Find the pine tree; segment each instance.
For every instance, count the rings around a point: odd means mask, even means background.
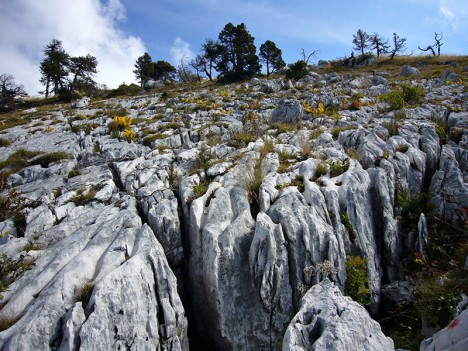
[[[135,64],[135,70],[132,72],[135,73],[136,79],[140,81],[140,86],[142,89],[151,77],[154,71],[154,64],[150,55],[146,52],[141,56],[139,57],[138,58]]]
[[[191,65],[198,71],[203,71],[211,82],[213,79],[212,75],[215,65],[216,61],[219,55],[219,45],[214,40],[210,39],[206,39],[206,42],[202,46],[202,50],[200,54],[196,56],[195,60],[192,60]]]
[[[267,73],[267,77],[269,77],[270,73],[277,71],[282,68],[286,65],[282,58],[282,51],[278,48],[277,48],[275,43],[269,40],[268,40],[260,46],[260,53],[259,55],[261,60],[266,63]]]
[[[73,77],[69,85],[69,91],[70,95],[74,94],[76,90],[82,89],[86,90],[95,85],[95,81],[93,79],[93,75],[97,73],[97,59],[93,56],[87,54],[86,56],[70,57],[69,70]]]
[[[406,49],[406,38],[400,38],[395,32],[393,35],[393,47],[390,52],[390,58],[393,59],[396,54],[404,52]]]
[[[250,77],[260,72],[261,67],[258,56],[256,54],[256,48],[254,42],[254,37],[250,35],[244,23],[235,26],[231,23],[227,23],[219,35],[219,49],[216,67],[217,71],[221,73],[227,80],[238,80]]]
[[[63,49],[61,41],[54,39],[43,49],[45,57],[43,61],[41,61],[40,66],[41,77],[40,81],[45,87],[45,97],[47,98],[52,91],[56,95],[65,92],[66,78],[68,75],[68,68],[70,60],[69,54]]]
[[[353,43],[355,46],[353,49],[357,51],[360,51],[362,56],[364,56],[364,50],[369,46],[368,43],[370,39],[369,35],[364,31],[360,29],[358,29],[357,34],[353,36]]]
[[[376,56],[378,57],[382,54],[387,53],[390,46],[388,44],[388,40],[384,39],[383,37],[376,33],[375,33],[370,36],[370,48],[376,50]]]

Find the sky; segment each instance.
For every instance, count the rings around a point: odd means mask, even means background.
[[[0,0],[0,73],[12,74],[17,84],[22,84],[31,96],[44,89],[40,83],[39,63],[43,58],[43,48],[53,39],[61,40],[65,50],[73,56],[90,54],[98,59],[98,73],[94,80],[111,88],[115,88],[122,83],[136,82],[133,70],[138,57],[148,52],[154,61],[165,60],[176,66],[183,60],[187,61],[196,55],[207,38],[217,39],[220,32],[227,23],[231,22],[235,25],[245,23],[258,48],[267,40],[272,40],[283,53],[283,59],[288,64],[301,59],[302,48],[306,54],[317,51],[313,62],[333,59],[350,55],[353,48],[352,39],[359,28],[370,34],[375,32],[389,39],[395,33],[407,40],[407,54],[419,55],[418,46],[425,47],[434,43],[434,32],[443,33],[441,54],[468,55],[468,0],[462,0],[280,0],[117,0]]]

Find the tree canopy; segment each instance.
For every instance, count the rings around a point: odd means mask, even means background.
[[[250,35],[244,23],[235,26],[231,23],[227,23],[219,35],[218,44],[219,51],[215,69],[227,80],[240,80],[246,78],[251,77],[260,72],[261,67],[258,56],[256,54],[256,47],[254,43],[254,37]]]
[[[268,40],[260,46],[260,59],[266,64],[267,72],[267,77],[269,77],[270,73],[277,71],[284,67],[286,65],[282,57],[282,51],[278,48],[277,48],[275,43],[269,40]]]
[[[9,110],[13,108],[17,99],[21,97],[28,96],[24,89],[23,85],[16,84],[13,76],[9,74],[0,74],[0,111],[5,111]]]
[[[40,64],[41,77],[40,81],[45,87],[44,93],[46,98],[51,94],[58,95],[62,97],[69,97],[81,90],[89,93],[89,89],[95,86],[93,75],[97,73],[97,59],[89,54],[85,56],[71,57],[64,49],[61,41],[54,39],[43,48],[44,58]]]
[[[357,51],[360,51],[362,56],[364,56],[364,51],[369,45],[370,37],[366,32],[359,28],[356,34],[357,35],[353,35],[353,44],[355,45],[353,49]]]
[[[140,88],[144,88],[145,84],[149,81],[154,71],[154,65],[151,57],[146,51],[143,55],[138,58],[135,64],[135,70],[132,72],[134,73],[136,78],[140,83]]]

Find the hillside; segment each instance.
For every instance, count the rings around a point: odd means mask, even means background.
[[[296,82],[277,76],[224,85],[220,83],[173,84],[131,96],[83,99],[71,104],[41,104],[0,115],[0,276],[0,350],[155,350],[336,350],[345,350],[350,345],[359,350],[419,349],[420,342],[451,322],[458,307],[458,318],[441,337],[423,342],[420,350],[431,350],[446,339],[466,346],[468,314],[462,305],[462,293],[468,294],[467,274],[468,172],[468,57],[382,59],[369,68],[316,67]]]

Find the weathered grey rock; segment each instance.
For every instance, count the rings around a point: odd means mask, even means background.
[[[220,162],[222,163],[217,163],[210,167],[206,172],[207,175],[211,177],[212,177],[223,174],[232,166],[232,163],[230,162]]]
[[[356,89],[363,88],[369,85],[370,82],[368,78],[366,77],[357,77],[348,82],[348,86],[351,88]]]
[[[426,155],[426,168],[425,181],[424,179],[425,186],[429,186],[432,177],[437,169],[439,163],[440,153],[440,142],[439,137],[434,127],[425,124],[420,127],[421,138],[420,141],[420,148]]]
[[[303,108],[301,104],[294,98],[290,99],[284,99],[280,101],[278,105],[273,111],[270,118],[270,123],[291,123],[293,124],[301,122],[304,114]]]
[[[414,282],[406,281],[396,281],[389,284],[384,285],[381,290],[383,302],[386,303],[390,303],[394,305],[403,306],[408,306],[414,302],[416,298],[414,294],[415,288]]]
[[[373,351],[377,350],[394,351],[393,341],[382,333],[380,325],[371,318],[365,308],[355,302],[350,298],[342,295],[339,289],[327,279],[311,288],[301,300],[301,307],[299,311],[289,324],[284,337],[282,351],[304,351],[308,350],[325,351],[361,350],[366,351]]]
[[[468,208],[468,188],[463,179],[463,175],[456,160],[454,149],[448,145],[444,145],[442,149],[440,161],[440,168],[435,173],[432,179],[430,189],[432,196],[431,202],[434,207],[434,214],[440,218],[452,224],[457,225],[465,220],[465,216],[462,211],[463,208]]]
[[[455,73],[450,70],[446,70],[442,75],[440,79],[439,80],[439,84],[445,84],[448,82],[453,82],[453,83],[462,81],[461,80],[461,76],[460,75]]]
[[[262,92],[267,93],[265,94],[276,93],[281,90],[282,86],[281,81],[275,80],[264,80],[266,81],[262,81],[261,88]]]
[[[383,233],[384,250],[380,253],[383,257],[384,267],[387,279],[391,282],[397,279],[397,267],[400,261],[400,257],[402,249],[402,245],[398,228],[398,223],[395,217],[394,210],[393,191],[395,176],[393,168],[391,168],[387,171],[381,168],[374,168],[368,170],[371,181],[371,190],[373,205],[373,217],[376,228],[376,233]]]
[[[441,330],[429,338],[422,341],[420,347],[420,351],[437,351],[441,350],[450,351],[463,351],[468,349],[468,310],[464,310],[461,314],[451,321],[447,327]]]
[[[83,98],[72,103],[71,106],[72,108],[79,109],[85,108],[89,106],[90,98],[88,97],[83,97]]]
[[[270,338],[268,349],[274,349],[276,346],[276,340],[282,335],[284,324],[289,321],[293,311],[292,291],[289,278],[288,254],[286,248],[286,243],[280,224],[275,224],[265,213],[259,213],[256,220],[255,234],[250,247],[249,261],[252,278],[257,289],[257,296],[260,300],[269,317],[265,332]]]
[[[376,234],[372,211],[372,199],[370,191],[371,183],[369,175],[359,165],[347,171],[342,179],[342,184],[339,188],[340,205],[343,212],[346,211],[356,237],[354,244],[362,256],[367,259],[367,270],[368,284],[371,295],[371,302],[370,309],[372,314],[377,311],[380,301],[380,292],[382,271],[380,264],[380,257],[376,240]]]
[[[182,245],[180,222],[178,214],[178,206],[177,199],[172,192],[166,191],[159,194],[154,194],[152,197],[148,198],[142,206],[143,212],[148,221],[149,226],[150,226],[163,248],[169,264],[173,267],[181,265],[184,257]]]
[[[258,296],[258,289],[254,287],[250,275],[249,252],[254,226],[246,191],[238,186],[221,187],[213,182],[205,195],[193,201],[190,210],[190,226],[189,230],[190,248],[189,265],[193,306],[193,314],[199,334],[210,341],[217,349],[228,350],[251,349],[268,350],[271,343],[270,314],[264,308]],[[244,317],[249,312],[249,318]]]
[[[420,73],[418,69],[417,68],[406,65],[404,66],[403,67],[401,72],[400,75],[405,76],[410,76],[419,75]]]
[[[459,128],[468,129],[468,112],[453,112],[449,114],[448,121],[449,126]]]
[[[82,302],[77,302],[73,307],[69,309],[64,317],[64,321],[62,325],[62,340],[58,350],[63,351],[69,351],[78,350],[80,347],[79,330],[86,320],[82,304]]]
[[[386,79],[381,76],[377,75],[374,75],[369,78],[372,84],[375,85],[387,85],[388,83],[387,79]]]
[[[285,190],[270,208],[268,214],[275,224],[280,222],[287,244],[290,278],[294,295],[295,307],[303,293],[303,287],[312,285],[317,283],[325,277],[318,271],[307,277],[304,273],[304,269],[317,266],[325,261],[329,261],[335,267],[335,271],[332,275],[333,280],[339,282],[340,285],[344,284],[345,258],[344,246],[342,241],[335,233],[331,225],[326,208],[325,200],[321,193],[309,183],[310,188],[304,195],[308,198],[303,197],[296,189],[292,188]]]
[[[46,204],[44,204],[33,209],[27,216],[26,220],[26,224],[25,237],[29,238],[43,233],[43,231],[53,226],[55,221],[55,217]]]
[[[49,247],[36,261],[34,267],[16,281],[3,293],[5,305],[0,312],[0,317],[11,316],[22,316],[12,327],[0,333],[0,347],[4,350],[48,349],[52,346],[72,350],[79,335],[81,350],[112,349],[118,345],[129,345],[133,343],[138,349],[156,348],[164,341],[169,350],[185,350],[189,347],[186,335],[187,324],[177,290],[175,279],[166,261],[163,250],[148,225],[142,226],[135,208],[122,211],[111,205],[94,209],[94,214],[73,222],[61,222],[60,227],[67,228],[65,236],[57,240],[57,244]],[[90,302],[84,308],[75,302],[81,299],[84,285],[91,283]],[[48,232],[56,229],[55,225],[42,235],[48,237]],[[83,315],[88,316],[84,322]]]

